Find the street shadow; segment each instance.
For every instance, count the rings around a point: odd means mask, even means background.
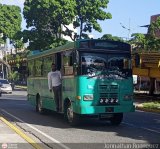
[[[51,111],[47,111],[45,114],[41,114],[37,113],[34,107],[29,104],[27,100],[18,100],[2,99],[1,97],[0,102],[0,115],[4,117],[8,120],[12,122],[17,122],[30,124],[36,126],[40,126],[56,128],[67,130],[67,133],[71,134],[76,136],[77,131],[85,132],[83,133],[87,135],[89,135],[90,134],[86,134],[86,131],[93,132],[93,133],[98,132],[95,134],[101,137],[106,137],[106,134],[110,135],[108,134],[114,133],[116,137],[117,136],[126,138],[127,140],[134,141],[140,142],[145,140],[149,143],[157,143],[160,139],[160,137],[158,133],[147,131],[147,129],[144,129],[145,121],[141,121],[145,118],[146,119],[148,118],[148,114],[135,112],[135,113],[128,114],[124,115],[124,119],[122,123],[118,126],[113,126],[108,122],[104,121],[100,121],[94,118],[83,118],[81,124],[78,126],[74,127],[69,125],[63,118],[63,114],[59,114]],[[157,127],[159,126],[160,122],[158,120],[153,122],[151,120],[149,125]],[[157,120],[160,116],[160,115],[157,115]],[[116,143],[119,140],[115,140]],[[106,142],[107,144],[107,139]]]

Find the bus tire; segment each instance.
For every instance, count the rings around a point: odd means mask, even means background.
[[[44,114],[45,113],[45,109],[43,108],[42,107],[42,101],[39,96],[36,101],[36,111],[41,114]]]
[[[64,105],[65,106],[64,109],[64,117],[67,122],[72,126],[75,126],[79,124],[80,120],[80,119],[79,115],[73,112],[73,108],[71,104],[71,102],[69,102]]]
[[[123,113],[115,113],[111,119],[110,120],[111,124],[115,126],[121,125],[119,124],[122,122],[123,118]]]

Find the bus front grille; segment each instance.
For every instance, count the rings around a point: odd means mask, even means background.
[[[107,92],[118,92],[118,85],[99,85],[99,91],[103,93],[104,91],[104,93]]]
[[[99,105],[115,105],[119,104],[118,95],[118,85],[99,85]]]

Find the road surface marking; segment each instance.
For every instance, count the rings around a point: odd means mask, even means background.
[[[56,143],[60,146],[65,149],[70,149],[70,148],[60,142],[52,137],[46,134],[33,126],[29,124],[28,124],[19,118],[13,115],[6,111],[7,110],[2,109],[1,111],[2,111],[7,114],[19,121],[23,123],[25,123],[25,125],[26,125],[34,130],[38,132],[42,135],[49,139],[55,143]]]
[[[42,149],[36,142],[25,134],[19,129],[12,124],[4,118],[2,117],[0,117],[1,122],[2,121],[13,130],[24,139],[29,143],[36,149]]]
[[[153,119],[156,121],[159,123],[160,123],[160,119]]]
[[[142,129],[156,133],[160,134],[160,131],[157,131],[149,128],[143,127],[139,127],[133,124],[122,122],[122,123],[132,127],[134,127]]]
[[[140,110],[136,110],[137,112],[148,113],[160,116],[160,113],[149,112]]]

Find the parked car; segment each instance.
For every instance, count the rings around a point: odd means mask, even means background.
[[[7,81],[9,80],[4,79],[0,79],[0,82],[1,86],[0,84],[1,92],[4,93],[12,93],[12,89],[11,84]]]

